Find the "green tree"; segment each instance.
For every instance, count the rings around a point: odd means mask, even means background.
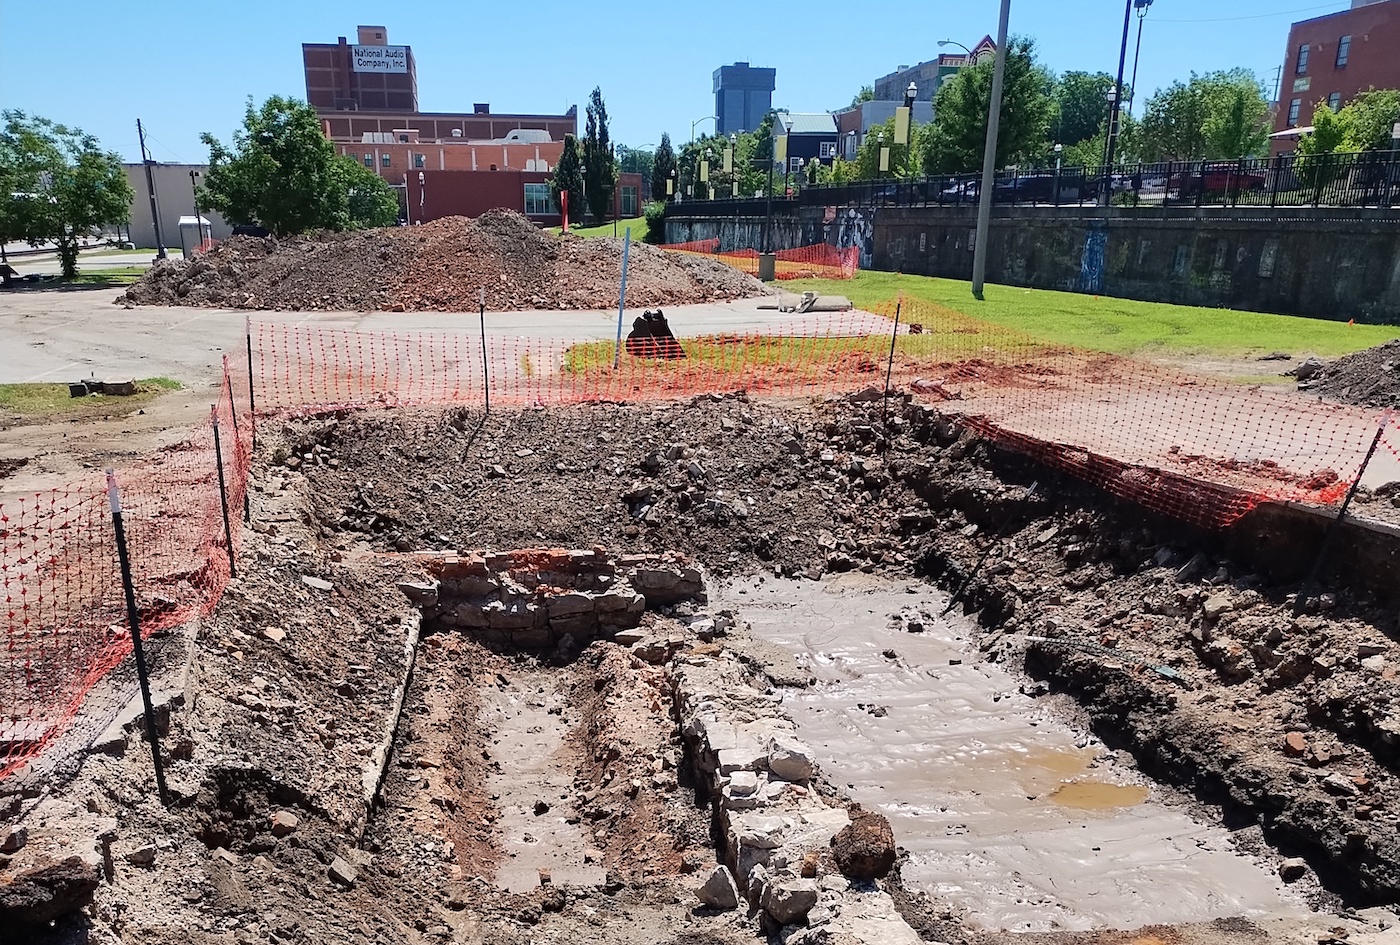
[[[987,117],[991,94],[993,62],[990,58],[961,70],[938,90],[935,100],[935,118],[921,142],[921,161],[927,173],[961,173],[975,170],[981,167],[985,146]],[[1042,159],[1047,150],[1047,136],[1053,111],[1052,80],[1048,72],[1034,60],[1034,40],[1015,36],[1008,41],[996,158],[997,168]]]
[[[641,174],[646,180],[651,177],[655,161],[655,151],[618,145],[616,149],[619,173],[632,173]]]
[[[906,179],[917,177],[922,173],[921,160],[921,146],[930,126],[912,126],[911,131],[911,145],[894,145],[894,118],[890,117],[882,124],[869,127],[853,161],[853,171],[858,179],[873,179],[883,177]],[[889,171],[880,172],[880,151],[882,147],[890,147]]]
[[[390,185],[352,159],[337,156],[331,142],[324,137],[316,111],[304,102],[273,95],[256,109],[249,98],[242,128],[235,132],[231,146],[226,146],[207,131],[201,137],[210,150],[209,168],[200,195],[200,204],[218,212],[233,224],[259,224],[275,234],[284,235],[318,229],[342,230],[357,227],[388,225],[398,216],[398,199]]]
[[[856,106],[874,100],[874,93],[873,86],[869,85],[863,85],[853,97],[851,106]]]
[[[659,201],[667,201],[673,198],[667,196],[667,184],[676,168],[676,157],[668,133],[663,132],[660,143],[657,148],[653,162],[651,183],[653,199]]]
[[[1313,131],[1299,139],[1296,149],[1297,160],[1294,168],[1299,181],[1306,186],[1318,186],[1328,184],[1339,175],[1339,166],[1325,158],[1340,150],[1346,150],[1345,143],[1354,136],[1355,113],[1346,109],[1335,112],[1324,102],[1317,105],[1313,119]]]
[[[1260,154],[1267,141],[1268,106],[1262,85],[1254,74],[1245,68],[1197,75],[1193,72],[1187,82],[1177,81],[1167,88],[1156,92],[1147,100],[1142,125],[1142,158],[1150,161],[1216,159],[1230,159]]]
[[[600,88],[594,87],[586,111],[586,132],[583,144],[584,175],[586,183],[585,197],[595,222],[603,222],[610,208],[617,177],[616,159],[611,149],[607,113]]]
[[[1213,102],[1205,123],[1204,132],[1207,145],[1212,155],[1224,158],[1241,158],[1261,156],[1267,151],[1269,127],[1269,109],[1261,87],[1251,88],[1243,83],[1222,87]]]
[[[1392,145],[1391,133],[1394,123],[1400,119],[1400,90],[1378,90],[1373,87],[1360,93],[1341,110],[1351,114],[1351,130],[1341,150],[1354,151],[1389,150]]]
[[[127,221],[133,195],[118,155],[102,151],[95,137],[38,116],[29,116],[19,110],[4,110],[0,138],[0,181],[5,198],[0,215],[0,241],[22,240],[35,246],[47,242],[56,243],[64,276],[76,276],[80,238],[103,226]]]
[[[572,134],[566,134],[561,155],[550,180],[551,194],[557,207],[563,212],[562,193],[567,193],[567,200],[571,219],[576,223],[583,219],[584,211],[584,178],[582,161],[577,140]]]
[[[1109,110],[1108,93],[1114,84],[1114,78],[1105,72],[1091,73],[1080,71],[1067,71],[1055,83],[1053,94],[1054,109],[1053,140],[1068,148],[1090,139],[1100,132],[1106,123]]]
[[[394,189],[375,173],[353,158],[341,155],[333,159],[332,173],[336,189],[345,193],[348,228],[355,229],[390,226],[396,224],[400,211],[399,198]]]

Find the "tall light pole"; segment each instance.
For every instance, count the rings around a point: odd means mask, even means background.
[[[967,53],[970,62],[972,55],[972,51],[967,47],[965,45],[949,39],[945,39],[937,41],[937,46],[942,47],[950,45],[953,45],[963,49]]]
[[[993,78],[989,106],[988,121],[974,250],[972,293],[977,300],[983,300],[987,250],[1002,92],[1004,81],[1010,0],[1001,0]]]
[[[1128,112],[1131,114],[1137,88],[1137,80],[1136,82],[1141,45],[1143,22],[1153,0],[1134,0],[1134,6],[1137,12],[1138,26],[1134,62],[1131,81],[1129,85]]]
[[[197,238],[201,248],[204,240],[203,227],[198,200],[197,185],[197,179],[201,176],[198,170],[191,169],[189,173],[191,182],[193,202],[197,227]],[[211,240],[212,238],[212,223],[211,225]]]
[[[1126,51],[1133,7],[1135,0],[1125,0],[1125,8],[1119,60],[1116,82],[1113,88],[1114,95],[1110,105],[1109,123],[1107,131],[1105,185],[1100,195],[1100,204],[1107,207],[1111,200],[1111,176],[1114,159],[1122,97],[1123,79],[1126,61]]]
[[[717,123],[717,117],[713,115],[699,118],[691,122],[691,128],[690,141],[693,145],[695,138],[695,127],[702,122],[707,120],[716,121]]]

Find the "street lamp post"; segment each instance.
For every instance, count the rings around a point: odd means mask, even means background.
[[[1110,104],[1109,124],[1107,131],[1106,156],[1105,163],[1108,169],[1105,174],[1110,175],[1115,155],[1116,140],[1118,132],[1119,113],[1126,60],[1126,51],[1133,7],[1135,0],[1125,0],[1125,7],[1117,77],[1112,91],[1113,95]],[[1111,175],[1106,180],[1107,185],[1100,198],[1101,205],[1108,206],[1111,198]]]
[[[1118,89],[1110,86],[1105,95],[1109,113],[1109,123],[1106,135],[1105,146],[1102,156],[1103,165],[1101,191],[1099,197],[1099,204],[1105,206],[1110,205],[1112,194],[1112,168],[1114,148],[1114,125],[1117,120]]]
[[[1133,70],[1130,83],[1127,107],[1130,115],[1134,103],[1137,85],[1136,80],[1141,47],[1143,21],[1153,0],[1134,0],[1134,6],[1137,12],[1138,26]]]
[[[996,48],[987,127],[974,247],[972,294],[979,301],[983,301],[993,184],[1005,69],[1006,47],[1011,0],[1001,0]]]
[[[693,145],[695,138],[695,127],[702,122],[708,120],[717,121],[717,117],[713,115],[699,118],[691,122],[691,128],[690,141]]]
[[[199,171],[192,169],[189,173],[190,175],[195,216],[198,243],[202,247],[204,240],[203,227],[198,200],[197,185],[197,180],[201,175]],[[212,223],[210,237],[212,238]]]
[[[937,46],[942,47],[950,45],[953,45],[963,49],[967,54],[970,60],[972,56],[972,51],[965,45],[949,39],[945,39],[937,41]]]
[[[1396,152],[1400,147],[1400,121],[1396,121],[1392,126],[1391,133],[1392,148],[1389,157],[1389,165],[1386,177],[1386,193],[1385,206],[1390,206],[1396,174]]]
[[[1054,196],[1053,194],[1054,205],[1058,206],[1060,201],[1060,179],[1063,144],[1057,142],[1053,147],[1055,159]]]

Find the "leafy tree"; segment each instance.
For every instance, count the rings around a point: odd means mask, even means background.
[[[894,120],[893,116],[880,125],[870,127],[857,151],[853,165],[857,179],[873,179],[881,177],[904,179],[918,177],[921,172],[921,152],[925,137],[932,126],[912,126],[910,145],[894,145]],[[879,157],[882,146],[890,148],[889,171],[880,171]],[[883,134],[883,145],[880,139]]]
[[[851,106],[856,106],[874,100],[874,93],[873,86],[869,85],[863,85],[852,99]]]
[[[1097,166],[1103,163],[1106,152],[1106,137],[1107,119],[1105,119],[1090,138],[1065,147],[1061,154],[1062,166]],[[1125,112],[1120,112],[1120,126],[1115,149],[1115,163],[1134,163],[1141,160],[1141,123]],[[1054,154],[1052,150],[1046,157],[1046,167],[1054,166]]]
[[[76,276],[79,239],[101,226],[127,221],[133,195],[118,155],[102,151],[95,137],[38,116],[29,116],[18,110],[4,110],[0,138],[0,181],[5,197],[0,214],[0,241],[22,240],[36,246],[47,241],[57,244],[63,275]]]
[[[388,225],[398,216],[398,198],[386,182],[351,158],[337,156],[330,141],[323,136],[318,116],[311,106],[294,99],[272,96],[256,109],[249,98],[242,128],[235,132],[231,148],[205,132],[201,137],[210,150],[209,168],[200,192],[200,204],[216,211],[235,224],[260,224],[278,236],[319,229],[342,230],[357,227]]]
[[[620,145],[616,147],[619,173],[635,173],[647,178],[651,177],[655,161],[655,152],[648,150]]]
[[[1373,87],[1360,93],[1340,111],[1351,114],[1351,130],[1343,145],[1342,150],[1353,151],[1388,150],[1392,147],[1391,129],[1393,125],[1400,117],[1400,90],[1378,90]]]
[[[1080,71],[1067,71],[1055,83],[1053,94],[1054,108],[1054,140],[1068,148],[1090,139],[1100,132],[1107,120],[1109,110],[1108,93],[1114,84],[1114,78],[1105,72],[1091,73]]]
[[[616,159],[611,151],[607,112],[599,87],[594,87],[586,111],[586,131],[583,147],[584,173],[586,184],[585,197],[595,222],[603,222],[610,208],[617,177]]]
[[[920,146],[923,168],[930,173],[960,173],[979,169],[983,161],[994,64],[990,58],[961,70],[938,90],[935,100],[935,118]],[[1008,41],[996,158],[998,168],[1043,158],[1053,109],[1051,94],[1052,80],[1047,71],[1034,60],[1034,40],[1015,36]]]
[[[676,157],[668,133],[663,133],[655,154],[652,169],[652,194],[654,199],[660,201],[666,201],[673,198],[667,197],[667,183],[676,168]]]
[[[820,165],[817,171],[817,183],[824,184],[838,185],[852,183],[859,179],[858,172],[858,167],[855,161],[848,161],[838,157],[833,160],[831,165]]]
[[[584,208],[584,178],[582,161],[577,140],[572,134],[566,134],[561,155],[550,181],[551,194],[556,206],[562,210],[561,193],[566,193],[572,219],[576,222],[582,219]]]
[[[1354,136],[1355,113],[1346,109],[1335,112],[1323,102],[1316,107],[1313,122],[1313,131],[1299,139],[1296,149],[1297,159],[1295,171],[1300,181],[1307,186],[1323,185],[1336,178],[1339,172],[1337,164],[1326,160],[1326,156],[1345,149],[1345,142]]]
[[[346,196],[346,208],[348,219],[348,228],[355,229],[390,226],[397,222],[400,211],[399,199],[394,189],[375,173],[353,158],[342,155],[334,157],[332,170],[337,190],[343,190]]]
[[[1143,158],[1150,161],[1173,160],[1230,159],[1260,154],[1267,141],[1268,106],[1262,85],[1251,71],[1241,68],[1201,75],[1193,73],[1187,82],[1178,81],[1147,100],[1142,126]]]
[[[1220,90],[1205,123],[1204,132],[1208,147],[1214,156],[1243,158],[1262,155],[1267,151],[1269,109],[1261,88],[1249,88],[1243,84],[1236,84]]]

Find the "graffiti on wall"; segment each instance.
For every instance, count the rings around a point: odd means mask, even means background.
[[[1082,292],[1099,294],[1103,291],[1104,271],[1107,228],[1099,221],[1095,221],[1086,232],[1081,264],[1078,289]]]

